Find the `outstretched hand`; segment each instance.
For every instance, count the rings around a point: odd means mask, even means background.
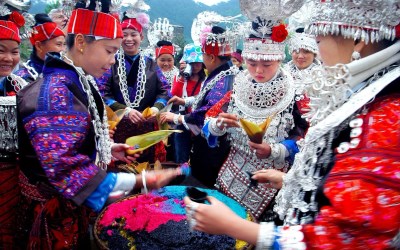
[[[211,234],[229,234],[229,228],[231,228],[234,223],[239,223],[242,219],[228,207],[223,203],[214,197],[208,196],[207,199],[211,204],[198,204],[198,206],[192,215],[196,221],[196,224],[193,229],[197,230]],[[185,197],[184,202],[187,207],[187,213],[190,213],[188,208],[192,202],[189,197]]]
[[[185,105],[185,101],[184,99],[177,96],[173,96],[173,97],[169,99],[168,104],[173,103],[175,105]]]
[[[126,154],[126,150],[130,148],[130,146],[126,144],[116,143],[114,143],[111,148],[111,150],[112,156],[118,160],[125,162],[128,164],[140,157],[140,154],[135,154],[132,156]]]

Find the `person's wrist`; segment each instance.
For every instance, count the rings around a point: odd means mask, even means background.
[[[175,125],[179,125],[180,123],[179,119],[181,115],[179,114],[174,114],[173,118],[173,122]]]

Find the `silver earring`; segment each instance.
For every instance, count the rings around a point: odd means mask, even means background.
[[[355,51],[354,50],[352,54],[351,58],[352,56],[352,61],[361,59],[361,56],[359,52]]]

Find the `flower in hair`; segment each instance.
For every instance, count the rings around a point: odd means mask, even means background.
[[[23,16],[17,11],[12,11],[12,12],[9,17],[9,21],[11,21],[15,23],[18,27],[19,28],[20,28],[25,25],[25,20]]]
[[[279,25],[272,27],[272,29],[271,40],[277,42],[282,42],[286,39],[288,35],[288,30],[287,32],[286,25],[284,24],[279,24]]]
[[[147,28],[149,27],[150,17],[145,13],[138,13],[136,19],[137,21],[142,27]]]
[[[204,27],[203,28],[200,33],[200,38],[201,44],[204,44],[206,42],[208,34],[212,33],[212,27],[208,25]]]

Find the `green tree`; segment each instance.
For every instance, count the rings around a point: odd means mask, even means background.
[[[47,3],[45,9],[45,13],[49,13],[51,11],[49,10],[60,8],[61,4],[61,2],[57,0],[55,1],[54,1]]]

